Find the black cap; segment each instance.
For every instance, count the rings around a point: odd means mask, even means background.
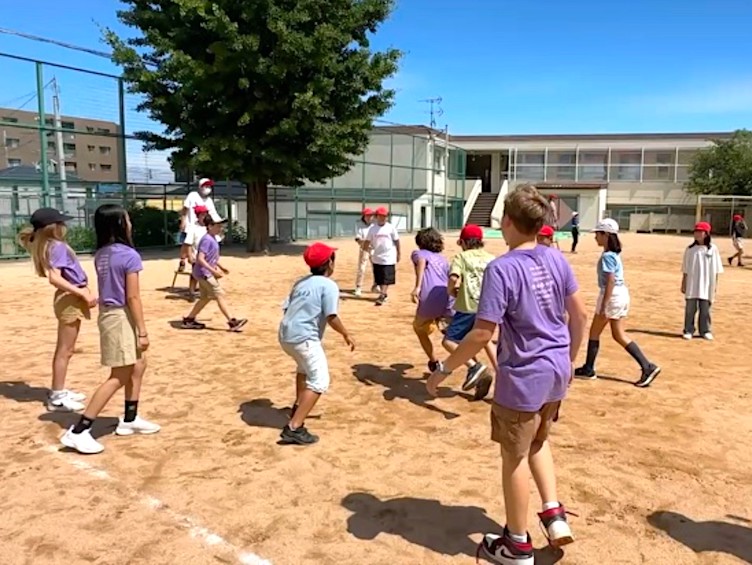
[[[32,214],[30,221],[35,231],[39,230],[49,225],[68,221],[74,218],[62,213],[56,209],[50,208],[40,208]]]

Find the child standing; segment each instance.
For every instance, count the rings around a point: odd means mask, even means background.
[[[462,229],[457,243],[462,250],[451,262],[448,289],[449,295],[455,297],[454,308],[455,312],[448,326],[442,343],[445,349],[451,353],[472,329],[475,322],[485,269],[490,262],[494,260],[494,256],[483,249],[483,229],[477,225],[469,224]],[[468,370],[462,389],[466,391],[475,387],[484,377],[487,367],[474,358],[466,360]],[[484,348],[495,370],[496,368],[496,356],[490,343]],[[486,393],[490,387],[490,381],[486,379],[483,383]]]
[[[487,267],[474,328],[427,383],[428,393],[436,395],[438,385],[455,369],[489,343],[497,326],[499,330],[498,369],[492,414],[492,439],[500,444],[502,460],[502,483],[507,522],[502,533],[486,533],[478,549],[492,562],[504,565],[534,565],[533,542],[527,530],[529,498],[529,480],[531,473],[541,497],[542,508],[538,516],[551,545],[558,547],[571,543],[574,539],[564,509],[558,498],[554,462],[548,437],[572,378],[572,363],[583,340],[587,319],[585,310],[572,269],[561,253],[551,248],[536,244],[536,236],[546,216],[548,203],[531,185],[510,193],[505,200],[501,227],[510,251],[491,262]]]
[[[439,320],[451,317],[452,301],[447,292],[449,268],[448,262],[442,254],[444,243],[441,235],[435,228],[426,228],[418,232],[414,240],[419,249],[412,253],[411,259],[415,268],[416,278],[415,286],[411,294],[411,299],[417,306],[413,327],[421,345],[428,358],[428,367],[430,372],[437,370],[438,362],[430,336],[438,329]]]
[[[699,309],[699,332],[706,340],[713,340],[711,329],[711,307],[714,300],[717,287],[718,275],[724,271],[719,251],[716,245],[711,242],[711,225],[706,222],[700,222],[695,225],[694,232],[694,241],[685,251],[683,261],[681,290],[685,297],[685,316],[683,338],[690,341],[693,337],[695,328],[695,317]]]
[[[604,249],[597,266],[598,283],[600,291],[596,306],[596,310],[590,330],[585,364],[575,371],[576,376],[591,380],[596,379],[595,363],[599,349],[601,335],[606,326],[610,326],[612,336],[637,362],[641,369],[641,378],[634,384],[639,387],[648,387],[660,373],[661,368],[648,360],[637,344],[628,337],[623,326],[623,319],[627,316],[630,304],[630,296],[624,280],[624,272],[621,256],[622,247],[618,236],[619,226],[615,220],[608,218],[597,223],[595,230],[595,241]]]
[[[303,257],[310,270],[310,275],[295,283],[289,296],[283,305],[284,314],[279,327],[278,338],[283,351],[295,360],[297,366],[296,377],[296,398],[289,423],[283,429],[280,436],[283,443],[306,445],[316,443],[319,438],[304,427],[305,420],[322,394],[328,390],[330,383],[329,369],[325,352],[322,345],[323,336],[327,325],[342,336],[352,352],[355,344],[338,316],[339,288],[331,279],[335,265],[335,249],[321,243],[314,243],[305,250]]]
[[[97,388],[78,422],[62,436],[60,443],[83,454],[100,453],[104,448],[91,434],[91,428],[96,418],[119,389],[125,386],[125,405],[124,414],[115,431],[116,435],[152,434],[160,431],[160,426],[138,416],[138,407],[143,377],[146,369],[146,361],[143,353],[148,349],[149,341],[144,318],[140,290],[139,272],[143,269],[141,259],[132,242],[132,226],[127,213],[121,205],[105,204],[96,209],[94,218],[96,241],[95,265],[100,293],[98,324],[100,334],[101,364],[111,368],[110,378]]]
[[[97,296],[88,289],[88,278],[82,268],[74,252],[65,241],[66,228],[65,222],[73,219],[52,208],[41,208],[33,213],[30,220],[32,227],[25,229],[18,234],[19,243],[30,253],[35,270],[38,276],[47,278],[49,282],[56,290],[53,301],[53,310],[58,321],[57,342],[53,357],[51,390],[45,403],[47,410],[68,412],[83,410],[85,395],[67,390],[65,384],[69,362],[73,355],[82,319],[90,319],[90,308],[97,305]]]
[[[732,235],[732,241],[735,251],[734,255],[728,258],[728,264],[731,266],[735,257],[737,260],[737,264],[740,268],[744,266],[742,262],[744,250],[743,239],[746,235],[747,227],[743,217],[739,214],[735,214],[732,219],[731,233]]]
[[[375,284],[378,288],[379,295],[375,305],[380,306],[388,301],[388,288],[396,283],[396,265],[400,260],[401,254],[398,230],[387,220],[389,213],[385,207],[378,207],[375,212],[376,223],[368,230],[365,251],[373,250],[372,261]]]
[[[571,249],[571,253],[576,254],[576,249],[579,241],[579,237],[580,229],[579,231],[580,220],[579,213],[576,211],[572,212],[571,226],[572,244]]]
[[[203,223],[210,210],[205,206],[199,205],[194,207],[194,212],[196,219],[195,224],[186,229],[186,235],[184,243],[188,246],[188,260],[191,265],[195,264],[198,253],[198,246],[200,241],[207,232],[207,228]],[[196,278],[191,275],[189,282],[189,300],[194,302],[198,282]]]
[[[370,260],[370,254],[366,247],[367,235],[373,221],[373,211],[369,208],[365,208],[356,224],[355,240],[359,248],[359,253],[357,271],[356,277],[355,296],[361,296],[362,292],[362,286],[366,270]]]
[[[227,320],[230,331],[239,331],[247,324],[247,319],[237,319],[231,316],[225,300],[224,291],[219,282],[223,276],[229,274],[229,270],[220,264],[220,247],[217,239],[222,233],[227,220],[216,221],[208,215],[204,220],[207,232],[201,239],[198,245],[196,261],[193,266],[192,275],[198,282],[200,291],[200,297],[188,315],[182,320],[182,329],[205,329],[206,325],[197,321],[196,317],[212,299],[216,301],[220,310]]]
[[[536,239],[538,244],[543,245],[547,247],[553,247],[554,230],[551,226],[545,225],[539,230]]]

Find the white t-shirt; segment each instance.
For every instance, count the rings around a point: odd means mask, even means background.
[[[715,244],[711,243],[710,248],[704,245],[697,245],[687,248],[684,254],[682,271],[686,278],[685,299],[697,299],[713,301],[715,297],[716,287],[716,276],[724,271],[719,251]]]
[[[373,264],[386,265],[396,265],[397,261],[397,255],[396,242],[400,239],[397,230],[391,223],[387,222],[382,226],[374,223],[367,232],[366,239],[369,243],[373,251],[372,260]]]
[[[359,241],[366,241],[368,232],[372,225],[373,224],[367,224],[361,220],[356,221],[355,239]]]
[[[193,191],[188,194],[183,203],[183,207],[188,209],[186,224],[186,229],[190,229],[190,226],[196,225],[197,221],[197,216],[193,209],[197,206],[203,206],[207,207],[209,214],[214,221],[220,221],[221,219],[216,210],[215,205],[211,196],[203,197],[196,191]]]
[[[207,228],[197,223],[192,225],[188,226],[186,233],[186,238],[184,243],[191,246],[193,249],[196,256],[198,252],[198,245],[201,239],[207,232]]]

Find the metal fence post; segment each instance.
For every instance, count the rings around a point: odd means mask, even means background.
[[[45,106],[45,92],[43,65],[41,62],[36,62],[37,102],[38,100],[38,123],[40,143],[40,163],[42,178],[42,205],[46,207],[50,205],[49,192],[49,177],[47,151],[46,129]]]
[[[118,147],[120,164],[119,178],[125,201],[127,196],[127,169],[125,119],[125,91],[123,78],[118,78],[118,93],[120,132]]]

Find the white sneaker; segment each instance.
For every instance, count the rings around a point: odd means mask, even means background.
[[[66,389],[62,392],[65,392],[70,399],[77,402],[82,402],[86,399],[86,395],[82,393],[76,392],[69,390]]]
[[[61,443],[66,447],[73,449],[82,454],[96,454],[101,453],[105,447],[92,437],[90,430],[86,430],[78,434],[73,434],[73,426],[66,431],[66,433],[60,438]]]
[[[693,339],[693,335],[689,333],[685,333],[682,335],[683,339],[687,340],[691,340]]]
[[[138,416],[131,422],[124,422],[121,417],[115,433],[120,436],[127,436],[137,434],[147,435],[156,433],[160,431],[162,427],[157,424],[148,421]]]
[[[714,338],[713,334],[709,332],[708,332],[703,335],[704,339],[709,340],[707,341],[712,341]]]
[[[51,412],[72,412],[84,410],[85,405],[79,401],[74,399],[75,397],[71,396],[67,391],[60,392],[54,396],[50,395],[45,403],[46,409]]]
[[[360,297],[362,294],[362,289],[359,287],[355,289],[353,294],[355,295],[353,296]]]

